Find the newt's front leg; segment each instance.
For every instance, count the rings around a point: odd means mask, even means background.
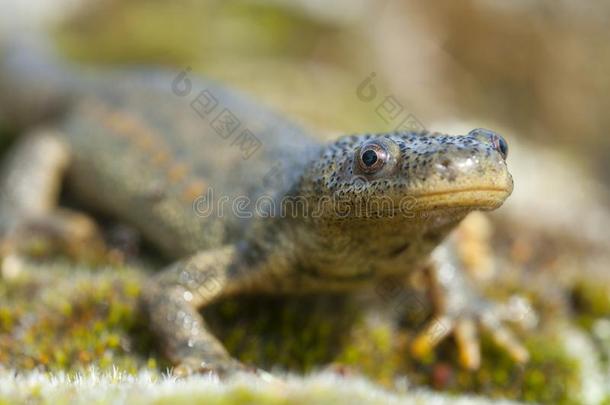
[[[198,308],[208,305],[218,299],[248,289],[258,274],[256,269],[248,268],[240,256],[240,250],[233,245],[203,252],[172,265],[164,271],[144,291],[143,302],[149,315],[152,328],[161,340],[167,356],[176,365],[175,374],[182,375],[198,372],[212,372],[223,375],[246,369],[243,365],[231,357],[223,346],[208,330]]]
[[[412,344],[412,350],[416,356],[421,357],[452,332],[458,345],[460,364],[469,369],[479,369],[481,358],[477,329],[481,329],[490,334],[495,343],[506,350],[514,360],[520,363],[526,362],[529,357],[527,350],[503,323],[507,319],[505,308],[481,297],[465,274],[456,252],[455,240],[451,238],[435,250],[431,263],[427,270],[430,281],[432,295],[437,315],[416,338]]]

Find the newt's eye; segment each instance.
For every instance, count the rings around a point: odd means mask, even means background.
[[[501,136],[495,132],[487,129],[482,128],[478,128],[469,132],[468,136],[469,135],[477,138],[491,143],[495,150],[501,154],[502,158],[506,160],[508,153],[508,145],[505,139]]]
[[[494,140],[494,145],[496,148],[500,153],[504,159],[506,159],[508,154],[508,145],[505,139],[501,136],[496,134],[496,138]]]
[[[377,143],[370,143],[363,146],[359,152],[358,163],[360,167],[365,173],[370,174],[374,173],[378,171],[384,166],[388,159],[388,153],[384,146]]]

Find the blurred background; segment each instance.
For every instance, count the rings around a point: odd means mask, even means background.
[[[384,130],[393,127],[374,117],[375,102],[391,94],[426,127],[451,119],[500,125],[523,139],[540,141],[545,147],[559,148],[607,180],[610,141],[606,135],[610,122],[608,114],[610,80],[606,71],[610,61],[610,36],[608,21],[610,5],[565,1],[517,1],[509,3],[477,0],[431,4],[415,1],[340,0],[332,2],[310,0],[172,1],[139,0],[127,2],[107,0],[30,0],[3,4],[4,27],[25,21],[34,25],[42,21],[60,31],[60,42],[72,58],[97,64],[153,64],[177,67],[192,65],[205,74],[250,91],[262,99],[317,127],[343,132],[371,129]],[[376,71],[381,98],[365,106],[354,96],[357,85],[371,73]]]
[[[325,140],[342,133],[419,129],[460,134],[475,127],[488,127],[504,134],[510,144],[509,167],[515,178],[515,192],[504,207],[493,215],[496,259],[510,285],[529,284],[530,297],[538,311],[561,315],[583,327],[593,342],[606,341],[597,358],[607,375],[610,340],[610,236],[610,197],[610,3],[571,0],[503,1],[476,0],[429,2],[410,0],[233,0],[229,1],[91,0],[32,0],[17,2],[1,0],[0,35],[22,30],[48,32],[65,58],[99,69],[121,66],[163,66],[177,71],[190,66],[197,72],[241,90],[308,127]],[[548,397],[532,397],[547,402],[565,398],[555,392]],[[558,285],[533,292],[551,279]],[[5,131],[2,139],[11,139],[15,134]],[[575,354],[583,344],[575,344]]]

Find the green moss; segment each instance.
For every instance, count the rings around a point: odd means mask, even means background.
[[[567,354],[560,341],[551,335],[531,336],[525,342],[531,357],[529,363],[522,367],[516,367],[506,354],[495,349],[494,355],[486,358],[482,369],[478,374],[476,384],[481,387],[489,383],[494,386],[495,394],[500,393],[504,395],[526,401],[559,404],[573,403],[577,400],[574,396],[580,389],[580,371],[578,361]],[[488,379],[480,378],[486,374]]]
[[[360,373],[390,388],[396,379],[404,374],[411,382],[457,393],[469,392],[497,398],[508,398],[526,401],[559,404],[575,402],[574,394],[580,390],[578,362],[566,353],[559,339],[550,330],[538,336],[523,337],[532,356],[525,366],[516,365],[512,359],[484,334],[482,341],[483,361],[480,370],[472,372],[459,368],[457,360],[455,342],[450,339],[443,342],[431,356],[423,361],[415,361],[408,348],[415,331],[411,329],[398,328],[391,321],[370,320],[363,316],[363,312],[349,299],[338,297],[313,297],[300,299],[276,298],[250,298],[228,301],[206,311],[206,315],[215,331],[228,346],[230,351],[243,361],[268,369],[279,367],[303,373],[330,364],[345,366],[353,372]]]
[[[599,318],[608,317],[610,313],[610,286],[608,283],[600,282],[597,280],[582,279],[573,287],[572,294],[572,300],[579,324],[589,331],[595,320]]]
[[[133,372],[149,365],[148,358],[157,354],[152,351],[153,344],[142,322],[142,316],[138,311],[137,301],[139,293],[140,274],[132,269],[106,269],[94,272],[62,264],[57,264],[29,270],[16,279],[4,280],[0,283],[0,331],[0,361],[4,366],[20,369],[40,368],[51,371],[78,370],[93,364],[103,369],[114,367]]]
[[[274,368],[281,368],[301,372],[307,372],[331,362],[344,344],[351,328],[359,313],[347,296],[311,296],[298,298],[282,297],[248,297],[228,300],[205,310],[204,314],[210,326],[223,341],[231,353],[245,362],[269,369]]]
[[[579,391],[579,370],[577,362],[565,353],[560,341],[549,330],[525,340],[531,355],[530,363],[517,367],[508,355],[485,337],[482,342],[483,360],[481,369],[474,372],[463,370],[457,364],[455,343],[450,339],[442,342],[432,356],[424,361],[415,361],[407,348],[417,329],[405,324],[399,327],[389,318],[370,319],[364,316],[364,307],[348,295],[301,297],[246,297],[224,301],[206,309],[203,314],[213,330],[227,346],[230,352],[246,363],[267,369],[283,369],[299,372],[308,372],[335,363],[391,388],[396,378],[406,375],[412,383],[457,393],[470,392],[497,398],[501,397],[536,402],[561,404],[574,402],[573,394]],[[147,276],[143,271],[127,268],[103,269],[94,271],[64,264],[54,264],[29,269],[16,279],[4,280],[0,283],[0,363],[7,367],[23,370],[38,368],[50,371],[67,370],[74,373],[94,364],[103,369],[117,368],[133,373],[138,369],[164,370],[168,365],[154,349],[155,345],[137,304],[142,279]]]
[[[390,386],[400,370],[404,367],[406,358],[401,357],[400,345],[402,339],[397,339],[393,326],[386,323],[369,321],[360,323],[352,330],[349,340],[336,359],[338,363],[359,371],[372,378],[383,385]]]

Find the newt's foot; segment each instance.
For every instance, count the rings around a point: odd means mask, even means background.
[[[0,261],[3,273],[7,266],[11,267],[16,258],[43,258],[57,256],[63,256],[75,261],[96,264],[107,262],[108,251],[101,233],[94,221],[86,215],[64,209],[58,209],[49,214],[23,221],[4,237],[0,237]]]
[[[427,354],[439,343],[450,334],[453,334],[457,343],[460,363],[463,367],[473,370],[480,367],[481,360],[480,345],[478,335],[478,329],[488,332],[496,344],[506,350],[517,363],[526,363],[530,357],[527,350],[504,324],[503,311],[492,303],[484,300],[479,299],[471,303],[465,302],[463,308],[454,308],[435,318],[426,325],[411,344],[412,353],[417,357],[421,358]]]

